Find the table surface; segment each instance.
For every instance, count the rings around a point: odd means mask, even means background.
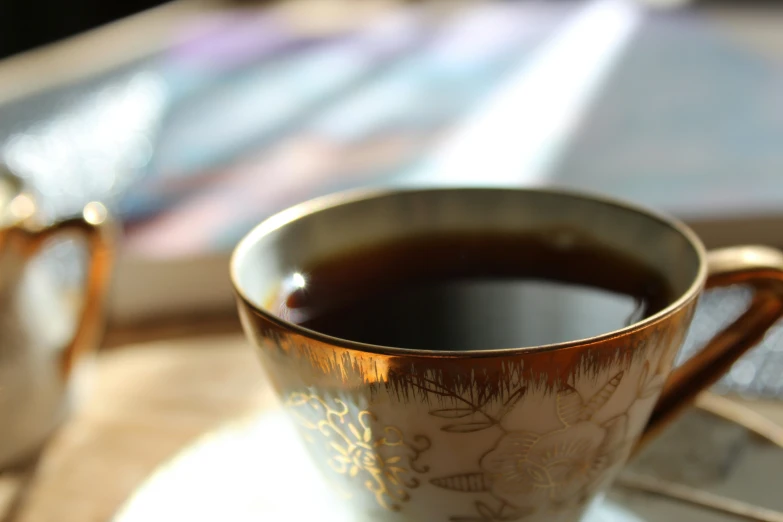
[[[21,473],[0,475],[0,522],[108,522],[119,507],[154,469],[205,433],[244,416],[276,406],[276,399],[267,384],[254,354],[241,335],[233,334],[133,344],[104,351],[97,356],[89,377],[90,387],[78,409],[51,440],[29,481]],[[783,404],[771,402],[747,402],[749,406],[783,426]]]
[[[215,337],[139,344],[101,352],[88,376],[89,387],[80,406],[53,438],[43,454],[34,474],[25,482],[19,473],[0,478],[0,519],[4,522],[107,522],[124,500],[156,467],[202,434],[232,419],[276,405],[275,399],[265,383],[254,355],[239,335]],[[13,506],[12,497],[24,486],[24,497]]]

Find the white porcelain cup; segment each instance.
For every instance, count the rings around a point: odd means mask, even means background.
[[[575,522],[611,483],[629,456],[722,374],[783,315],[783,252],[764,247],[738,247],[706,252],[693,232],[678,222],[622,202],[564,191],[547,190],[443,188],[338,194],[298,205],[266,220],[245,237],[235,251],[231,267],[242,323],[289,415],[294,419],[315,463],[321,468],[335,495],[345,499],[360,520],[420,522],[478,521]],[[556,242],[559,232],[613,249],[640,260],[664,276],[674,295],[666,307],[621,329],[556,344],[481,350],[434,350],[375,345],[331,336],[288,321],[274,304],[281,284],[313,263],[352,250],[408,238],[468,232],[475,234],[502,232],[542,234]],[[673,367],[703,287],[737,283],[752,284],[756,293],[749,309],[684,365]],[[301,490],[301,500],[308,503],[308,491]],[[279,451],[271,445],[258,451]],[[466,318],[454,314],[455,324]]]

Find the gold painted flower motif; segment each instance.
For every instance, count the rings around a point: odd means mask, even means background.
[[[390,480],[397,479],[397,475],[406,473],[406,469],[399,467],[403,456],[395,455],[385,459],[378,449],[385,447],[402,446],[402,434],[395,428],[385,428],[387,436],[373,440],[372,430],[367,423],[370,418],[369,412],[364,411],[359,414],[358,425],[350,422],[346,423],[348,437],[343,444],[334,442],[330,445],[337,454],[329,460],[329,464],[336,472],[354,477],[361,472],[366,472],[372,475],[383,474]]]
[[[337,473],[363,482],[363,486],[373,494],[378,504],[385,508],[396,511],[400,509],[400,503],[410,499],[410,490],[419,487],[420,482],[415,475],[428,472],[428,468],[417,463],[420,454],[430,447],[430,440],[423,436],[414,437],[413,441],[406,440],[398,428],[389,425],[375,430],[373,424],[376,420],[372,413],[367,410],[352,412],[344,401],[337,399],[328,402],[314,394],[292,393],[285,404],[302,427],[309,431],[320,435],[328,455],[326,464]],[[309,442],[316,442],[314,437],[306,437]]]
[[[542,435],[525,432],[512,432],[504,434],[495,447],[481,458],[481,467],[488,474],[490,491],[497,497],[511,504],[524,503],[525,497],[538,495],[543,492],[555,503],[565,503],[581,493],[614,461],[613,451],[625,430],[625,417],[605,427],[588,421]]]
[[[438,487],[454,491],[491,494],[499,504],[495,509],[481,502],[482,509],[477,509],[477,516],[452,516],[451,521],[479,520],[484,521],[524,519],[545,506],[555,510],[584,504],[591,494],[603,485],[603,477],[610,468],[620,462],[627,451],[627,417],[624,413],[600,424],[596,419],[596,415],[614,394],[625,372],[619,372],[586,401],[572,386],[559,391],[556,400],[557,415],[562,427],[543,434],[526,431],[507,431],[501,424],[493,424],[502,432],[493,447],[482,456],[479,463],[480,470],[433,478],[430,483]]]

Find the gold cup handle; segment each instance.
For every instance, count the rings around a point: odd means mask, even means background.
[[[42,228],[19,225],[10,230],[13,239],[23,254],[24,258],[28,260],[37,254],[46,241],[59,236],[81,236],[86,240],[89,257],[89,264],[86,283],[84,302],[74,336],[61,354],[60,365],[62,375],[67,378],[80,355],[96,347],[103,332],[104,312],[109,286],[114,257],[114,228],[108,212],[103,204],[94,202],[86,205],[81,216],[63,220]]]
[[[706,288],[736,284],[750,284],[754,290],[754,295],[748,308],[738,319],[717,334],[694,356],[673,371],[664,387],[635,451],[657,435],[662,429],[695,400],[699,393],[719,380],[744,353],[764,338],[765,333],[783,316],[783,252],[764,246],[739,246],[711,251],[707,255],[708,276]]]

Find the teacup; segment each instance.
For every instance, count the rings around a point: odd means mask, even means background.
[[[96,347],[103,329],[103,312],[113,257],[112,233],[104,206],[94,202],[86,206],[82,216],[42,225],[33,196],[26,191],[19,179],[7,172],[0,172],[0,340],[0,468],[21,463],[32,457],[65,415],[70,403],[73,370],[84,355]],[[58,275],[46,264],[30,262],[52,238],[81,237],[86,241],[90,257],[83,300],[75,299],[60,282]]]
[[[239,243],[230,266],[242,324],[276,390],[335,494],[344,496],[361,519],[381,521],[527,521],[570,522],[579,520],[591,502],[601,496],[630,456],[688,405],[701,390],[713,383],[783,315],[783,253],[759,245],[706,252],[697,236],[683,224],[645,209],[601,197],[556,190],[441,188],[435,189],[363,191],[333,195],[298,205],[262,222]],[[532,231],[565,228],[588,233],[602,243],[647,262],[662,274],[675,295],[664,309],[625,327],[592,337],[543,346],[467,351],[434,351],[368,344],[326,335],[283,319],[270,303],[288,276],[300,267],[351,249],[431,232]],[[747,282],[755,288],[755,297],[747,311],[683,365],[673,368],[704,287]]]

